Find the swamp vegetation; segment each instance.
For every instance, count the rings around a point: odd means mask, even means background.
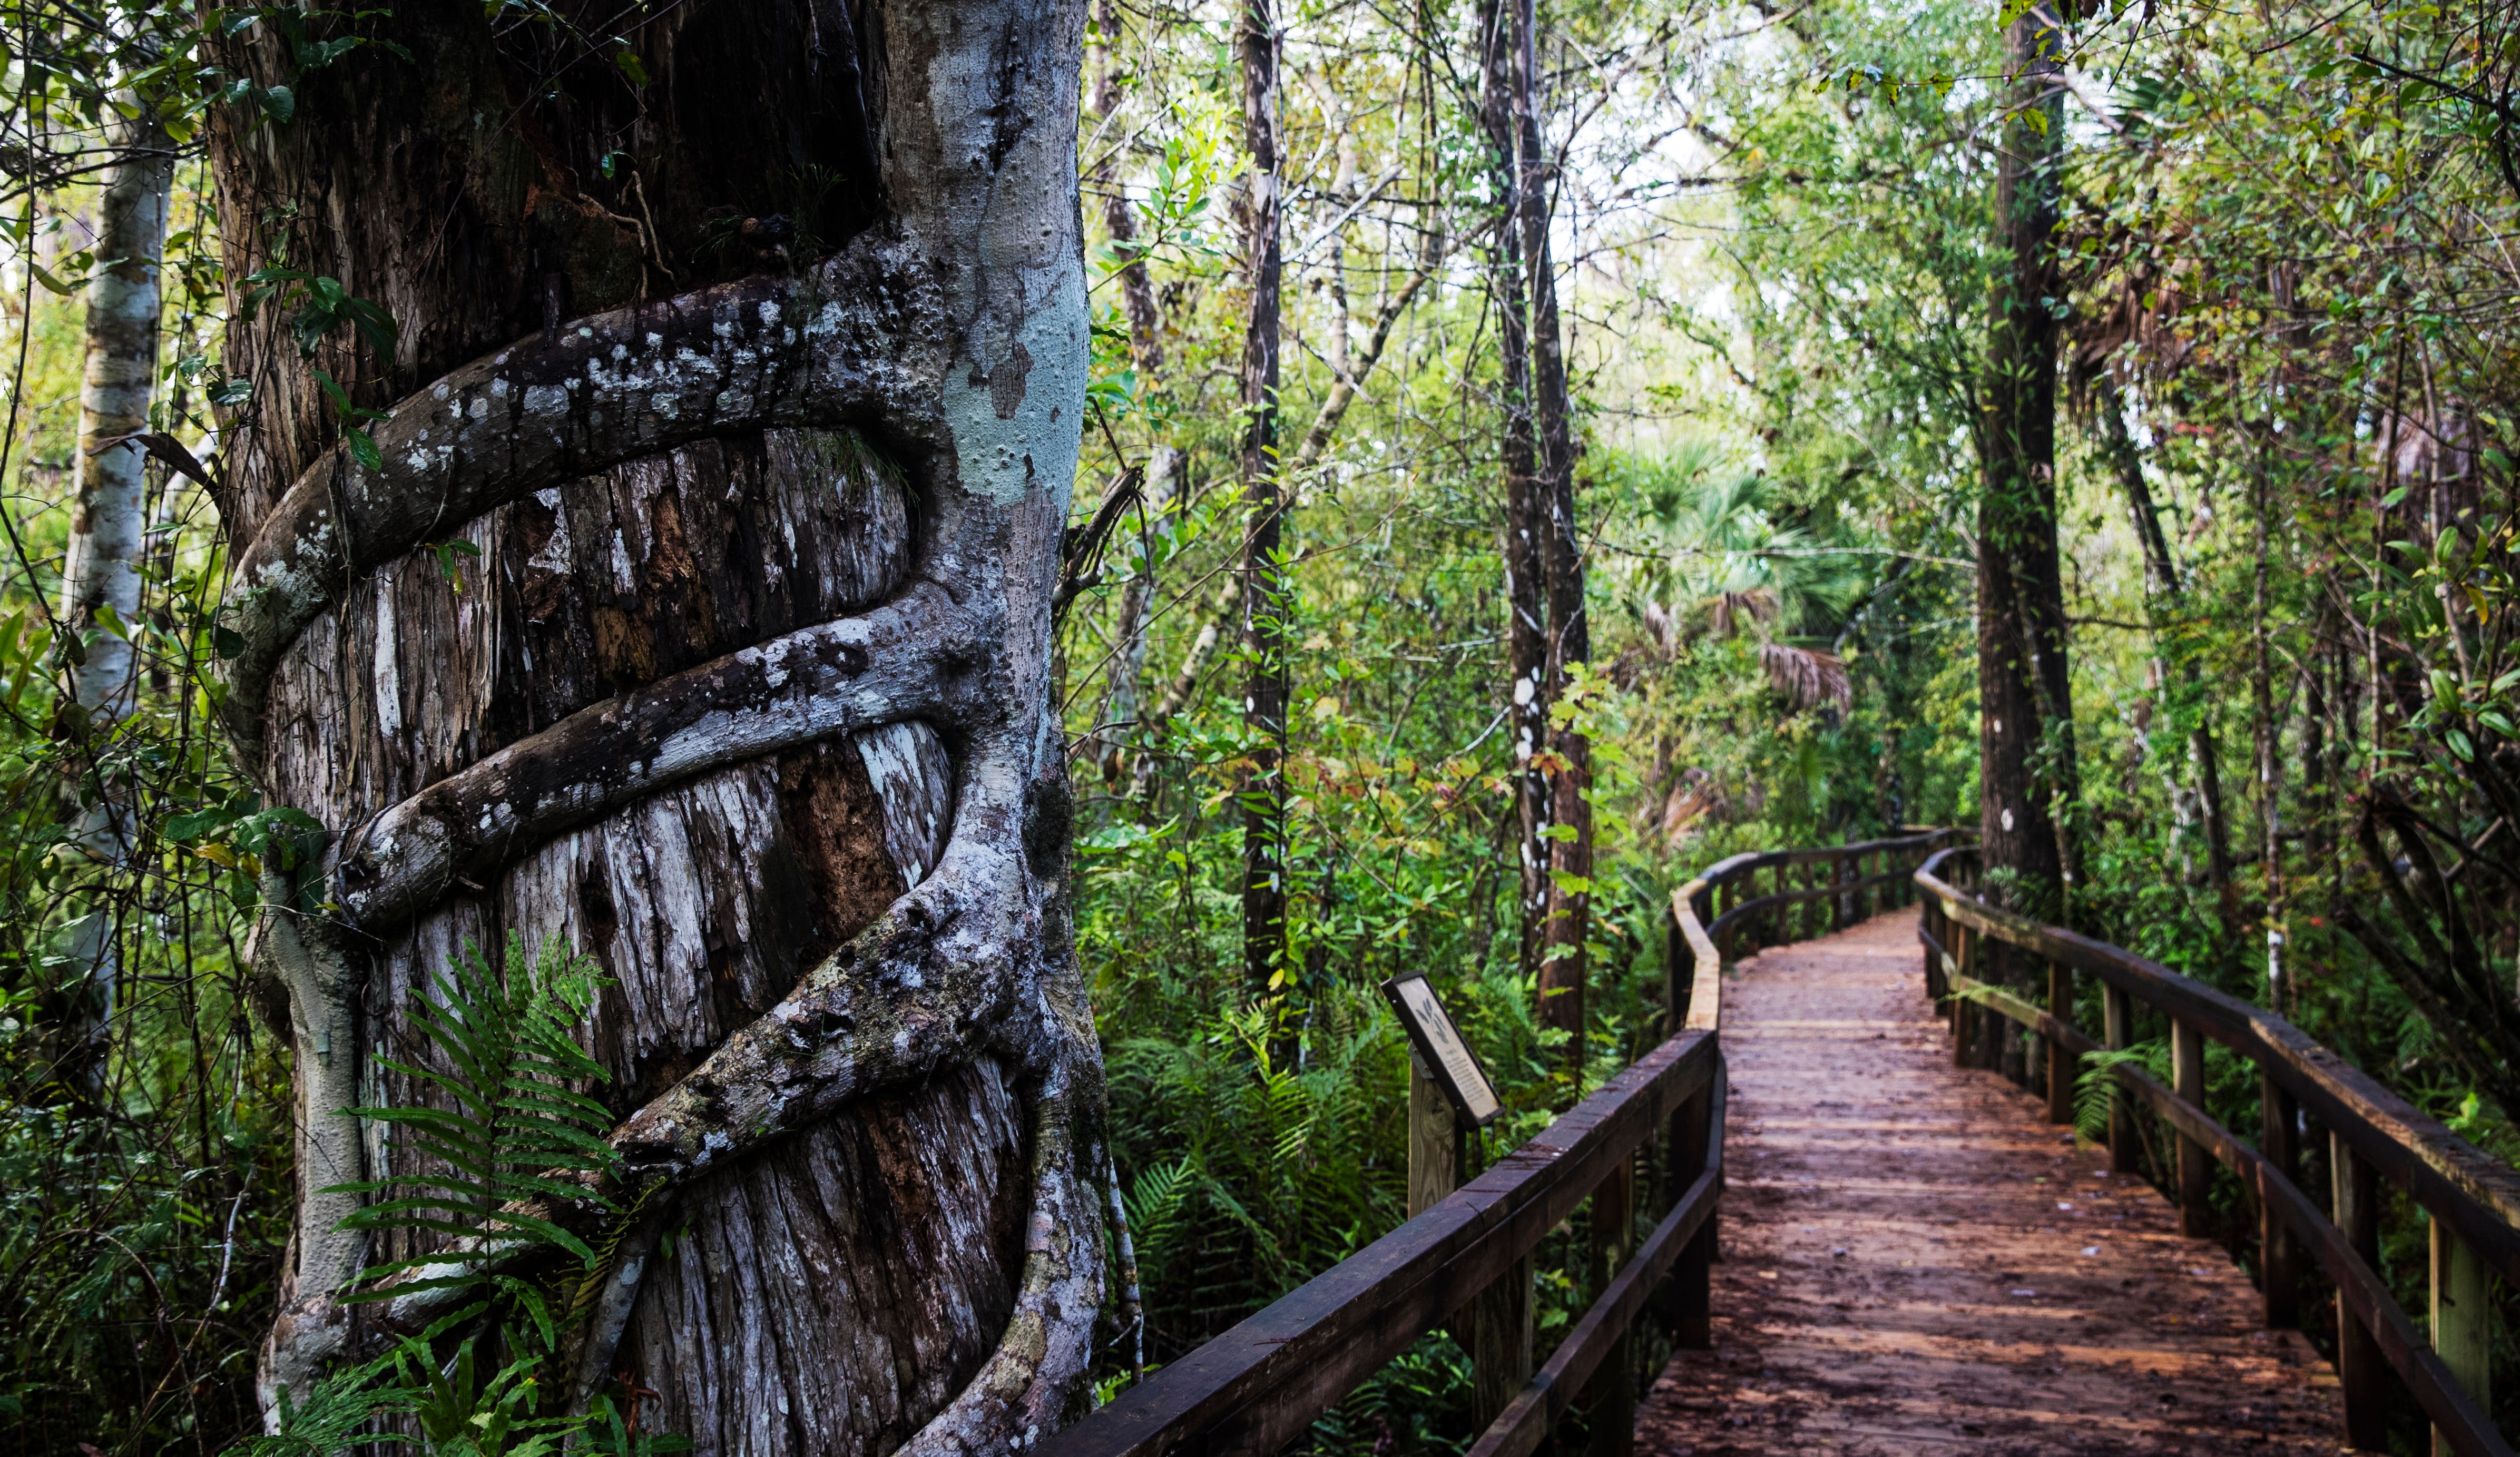
[[[1993,895],[2272,1008],[2507,1162],[2520,1145],[2520,12],[2480,0],[2095,6],[1663,0],[962,2],[1008,37],[985,63],[883,0],[485,1],[371,9],[0,2],[0,1444],[43,1454],[338,1450],[368,1427],[448,1453],[882,1448],[1110,1395],[1402,1222],[1410,1050],[1376,989],[1404,969],[1431,974],[1506,1099],[1485,1150],[1517,1144],[1661,1038],[1668,894],[1724,855],[1951,824],[1980,830]],[[984,579],[996,616],[954,601],[827,674],[890,697],[628,795],[608,770],[576,815],[453,839],[424,896],[369,828],[439,792],[470,806],[483,764],[608,702],[655,704],[664,734],[705,669]],[[448,509],[415,423],[475,359],[556,359],[583,338],[659,373],[587,410],[542,476]],[[1473,1434],[1468,1357],[1434,1335],[1314,1429],[1326,1452],[1458,1452]],[[660,1110],[705,1122],[728,1041],[810,1001],[818,1082],[711,1127],[767,1154],[732,1170],[655,1131]],[[400,521],[393,551],[341,545],[295,628],[271,637],[263,526]],[[985,987],[938,978],[898,1025],[840,986],[850,955],[911,990],[957,913],[984,920]],[[697,348],[840,358],[859,374],[748,395],[642,332],[671,314]],[[742,1343],[869,1320],[917,1358],[857,1354],[829,1391]],[[847,1271],[848,1306],[736,1316],[780,1259]],[[1537,1271],[1542,1335],[1571,1318],[1582,1240]],[[2382,1254],[2412,1303],[2425,1231],[2396,1216]],[[1027,1199],[1072,1246],[1063,1287],[1024,1243]],[[343,958],[340,1041],[307,1011],[323,956]],[[356,1230],[319,1310],[310,1250]],[[889,1286],[887,1250],[968,1238]],[[2217,1099],[2248,1106],[2255,1080],[2215,1053]],[[705,384],[706,431],[652,394]],[[1009,1377],[1010,1323],[1050,1352]]]

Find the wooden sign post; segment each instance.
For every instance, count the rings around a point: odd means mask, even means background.
[[[1444,1198],[1468,1175],[1468,1132],[1498,1119],[1503,1109],[1492,1083],[1421,972],[1388,980],[1381,988],[1408,1036],[1413,1049],[1410,1110],[1409,1211],[1413,1216]],[[1474,1369],[1473,1419],[1484,1428],[1521,1389],[1533,1371],[1529,1261],[1526,1257],[1474,1299],[1453,1328],[1456,1338],[1470,1353]]]

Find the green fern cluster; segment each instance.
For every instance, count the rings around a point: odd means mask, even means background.
[[[2109,1049],[2084,1054],[2075,1086],[2075,1117],[2078,1135],[2095,1143],[2106,1139],[2110,1115],[2122,1099],[2133,1098],[2118,1083],[2111,1071],[2122,1065],[2138,1066],[2165,1083],[2172,1079],[2171,1052],[2167,1039],[2158,1038],[2121,1049]]]
[[[347,1110],[403,1130],[403,1149],[425,1162],[399,1177],[336,1186],[336,1191],[389,1196],[343,1220],[340,1227],[384,1236],[464,1241],[462,1256],[442,1249],[367,1267],[349,1302],[375,1302],[426,1291],[455,1291],[453,1308],[371,1363],[338,1371],[302,1396],[283,1391],[277,1434],[246,1444],[249,1457],[295,1457],[381,1442],[414,1443],[428,1457],[549,1457],[573,1449],[609,1457],[654,1457],[690,1446],[684,1438],[644,1432],[604,1396],[581,1415],[561,1410],[543,1374],[569,1350],[629,1218],[601,1198],[609,1225],[596,1244],[518,1208],[540,1196],[579,1201],[595,1198],[566,1174],[608,1172],[616,1159],[604,1138],[610,1113],[572,1085],[606,1081],[607,1073],[575,1040],[605,980],[593,962],[556,942],[530,956],[521,938],[511,936],[498,971],[471,945],[448,972],[416,993],[410,1016],[443,1069],[381,1060],[381,1065],[441,1094],[441,1104]],[[538,1245],[575,1257],[577,1267],[543,1285],[508,1272],[502,1258]]]
[[[540,1196],[609,1205],[560,1174],[608,1172],[616,1158],[602,1136],[611,1121],[608,1109],[569,1084],[606,1081],[605,1069],[578,1045],[574,1036],[604,981],[594,963],[556,942],[529,958],[521,937],[511,935],[504,980],[472,946],[432,990],[416,993],[409,1017],[448,1065],[444,1071],[381,1059],[379,1065],[443,1092],[446,1105],[352,1109],[357,1116],[402,1128],[407,1150],[443,1166],[427,1173],[338,1186],[341,1192],[402,1195],[366,1207],[342,1222],[342,1228],[453,1237],[486,1254],[523,1244],[555,1245],[593,1268],[597,1253],[574,1233],[516,1208]],[[370,1301],[439,1289],[472,1290],[485,1302],[496,1289],[517,1298],[548,1337],[553,1325],[548,1305],[534,1288],[472,1263],[448,1272],[444,1254],[428,1254],[369,1267],[354,1301]],[[487,1308],[476,1300],[447,1319],[470,1319]]]

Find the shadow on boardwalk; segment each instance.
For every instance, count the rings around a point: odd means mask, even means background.
[[[1720,1264],[1716,1265],[1715,1350],[1679,1356],[1639,1409],[1640,1457],[1773,1454],[2337,1452],[2343,1438],[2333,1374],[2299,1333],[2263,1330],[2256,1292],[2219,1245],[2178,1236],[2174,1208],[2140,1180],[2108,1175],[2106,1155],[2044,1121],[2044,1104],[1989,1072],[1952,1069],[1947,1035],[1926,1005],[1912,910],[1754,957],[1727,984],[1724,1037],[1732,1086]]]

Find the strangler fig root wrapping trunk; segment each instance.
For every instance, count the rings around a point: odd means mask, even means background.
[[[255,969],[287,1003],[296,1073],[298,1220],[262,1373],[266,1406],[428,1312],[426,1296],[345,1306],[358,1268],[430,1251],[338,1230],[360,1200],[325,1187],[414,1172],[409,1152],[340,1110],[426,1100],[428,1090],[383,1066],[431,1056],[407,1009],[465,945],[562,939],[599,960],[610,982],[586,1028],[623,1163],[604,1191],[639,1227],[606,1232],[592,1205],[537,1212],[616,1238],[573,1395],[633,1382],[653,1391],[644,1421],[712,1452],[1009,1451],[1078,1411],[1101,1281],[1101,1060],[1068,932],[1069,788],[1051,695],[1051,607],[1079,443],[1089,345],[1074,156],[1081,7],[1029,0],[876,5],[722,0],[672,12],[636,33],[641,67],[538,70],[543,55],[466,5],[396,14],[350,60],[302,75],[266,26],[228,40],[237,72],[298,87],[292,122],[226,120],[213,139],[231,276],[273,286],[232,328],[228,363],[255,391],[227,428],[235,569],[225,620],[242,637],[223,714],[265,797],[322,821],[322,862],[267,878]],[[338,329],[299,357],[289,278],[320,276],[389,310],[400,331],[388,360]],[[313,369],[382,413],[354,453]]]

